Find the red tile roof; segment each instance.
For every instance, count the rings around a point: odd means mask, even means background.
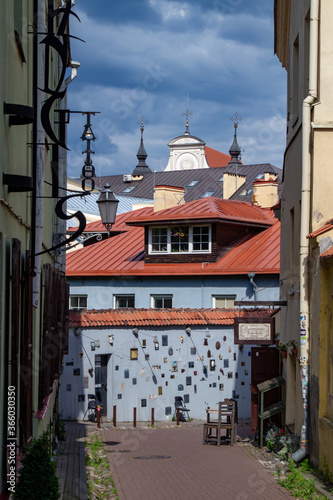
[[[270,210],[260,208],[249,203],[212,198],[204,198],[168,209],[159,211],[154,213],[152,208],[145,208],[132,212],[125,213],[118,216],[112,230],[116,235],[102,241],[69,253],[67,256],[66,271],[67,276],[174,276],[209,275],[238,275],[253,272],[261,274],[274,274],[279,273],[280,237],[280,224]],[[266,228],[260,233],[250,231],[246,237],[224,255],[217,262],[207,263],[175,263],[151,264],[144,262],[144,228],[139,226],[152,221],[171,221],[176,220],[215,219],[223,221],[240,222]],[[101,226],[101,222],[91,222],[86,228],[87,233],[96,230]],[[134,225],[125,225],[129,222]]]
[[[280,250],[280,224],[277,220],[274,225],[258,234],[251,233],[216,262],[208,263],[183,263],[145,264],[143,248],[144,244],[144,229],[140,227],[128,227],[128,231],[105,240],[69,253],[67,257],[66,272],[68,276],[178,276],[205,275],[238,275],[253,272],[260,274],[279,274]]]
[[[311,233],[306,237],[308,238],[313,238],[330,230],[333,229],[333,219],[332,219],[322,227]]]
[[[327,260],[333,258],[333,246],[327,249],[327,250],[320,254],[319,258],[323,260]]]
[[[228,155],[220,152],[211,148],[207,146],[205,146],[205,150],[207,161],[210,167],[223,167],[227,166],[231,159],[231,156]]]
[[[69,324],[70,328],[81,327],[110,327],[129,326],[133,327],[146,326],[168,326],[179,325],[183,327],[190,325],[234,325],[234,317],[268,317],[272,315],[273,310],[265,309],[217,309],[119,309],[70,311],[69,318]]]
[[[165,222],[179,220],[188,220],[217,219],[223,221],[244,222],[248,224],[263,224],[267,227],[273,224],[276,220],[272,211],[263,209],[248,202],[234,201],[210,197],[196,200],[167,209],[149,213],[150,212],[133,211],[132,216],[127,221],[128,224],[139,225],[143,223]]]

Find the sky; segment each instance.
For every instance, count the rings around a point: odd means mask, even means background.
[[[148,156],[146,163],[152,170],[161,171],[166,167],[169,154],[168,142],[185,132],[185,113],[188,102],[190,133],[201,139],[210,147],[227,154],[232,143],[234,130],[231,118],[237,113],[242,118],[237,129],[239,144],[242,150],[242,160],[244,164],[269,163],[282,168],[285,139],[286,95],[286,73],[274,53],[274,37],[273,0],[193,0],[189,1],[157,0],[76,0],[72,10],[79,16],[81,23],[71,16],[70,32],[72,36],[83,39],[85,43],[71,38],[71,59],[80,62],[77,76],[68,87],[68,108],[74,111],[93,111],[100,112],[91,118],[92,128],[97,140],[93,144],[93,162],[98,176],[131,173],[137,164],[136,154],[140,143],[140,128],[137,122],[143,117],[147,122],[144,132],[144,143]],[[68,175],[74,177],[80,176],[83,165],[85,144],[80,140],[86,118],[80,114],[72,114],[68,131]]]

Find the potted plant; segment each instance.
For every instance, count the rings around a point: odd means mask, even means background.
[[[279,339],[279,333],[276,333],[275,336],[275,344],[277,348],[279,345],[280,340]]]
[[[288,343],[284,343],[286,344],[279,344],[279,346],[277,346],[277,348],[280,352],[281,353],[281,357],[282,359],[286,359],[287,357],[288,347]]]
[[[289,344],[291,347],[291,354],[296,357],[297,357],[298,352],[297,349],[297,341],[295,340],[291,340],[290,339]]]

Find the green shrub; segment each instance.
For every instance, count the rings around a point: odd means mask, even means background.
[[[60,417],[59,413],[55,421],[55,434],[57,437],[59,441],[64,441],[66,436],[66,431],[64,422],[60,420],[61,415]]]
[[[293,460],[289,460],[289,471],[290,471],[285,480],[279,480],[278,483],[287,489],[294,497],[299,498],[306,499],[310,499],[314,498],[315,491],[314,480],[308,480],[302,476],[300,472],[295,466]]]
[[[51,460],[51,445],[47,433],[43,433],[38,439],[34,439],[22,460],[22,466],[18,474],[18,479],[14,496],[14,500],[57,500],[60,498],[59,483],[56,473],[56,469],[55,465]]]

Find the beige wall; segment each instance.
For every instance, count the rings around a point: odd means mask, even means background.
[[[283,66],[288,69],[287,140],[284,169],[284,184],[282,198],[281,265],[281,300],[288,300],[288,306],[283,309],[281,333],[281,340],[300,339],[300,323],[299,282],[301,273],[305,273],[309,280],[308,294],[310,307],[309,322],[310,345],[309,382],[310,406],[310,458],[315,465],[320,466],[325,458],[333,474],[333,454],[327,444],[333,437],[333,417],[330,406],[333,399],[333,389],[329,387],[329,375],[332,369],[332,357],[328,355],[332,341],[332,328],[328,321],[332,311],[331,271],[319,259],[320,251],[319,240],[323,237],[328,238],[327,234],[311,240],[310,252],[307,267],[300,269],[299,261],[300,249],[299,245],[301,210],[302,138],[302,102],[308,92],[309,50],[309,16],[310,0],[276,0],[276,13],[275,50]],[[311,174],[309,228],[310,233],[321,227],[333,216],[333,177],[330,171],[330,162],[333,152],[333,99],[332,86],[333,68],[331,63],[333,56],[332,29],[333,17],[333,3],[329,0],[320,0],[319,29],[318,99],[312,109],[312,125],[309,149]],[[303,415],[303,408],[299,373],[300,363],[289,358],[284,363],[283,373],[287,379],[287,400],[286,423],[295,424],[295,432],[300,433]]]
[[[0,436],[6,435],[5,410],[7,406],[7,386],[11,384],[11,369],[8,362],[12,339],[11,318],[13,305],[11,299],[12,285],[10,273],[11,265],[12,239],[17,239],[21,241],[22,271],[24,267],[26,250],[31,250],[32,201],[30,192],[8,192],[8,187],[3,184],[3,174],[14,174],[32,177],[32,150],[29,145],[32,141],[32,125],[17,125],[9,126],[9,117],[3,113],[3,103],[33,106],[33,38],[31,34],[33,21],[33,2],[21,1],[0,1],[0,114],[0,141],[1,149],[0,172],[0,372],[0,408]],[[33,312],[33,356],[34,364],[33,387],[33,411],[37,411],[39,375],[38,354],[42,327],[41,322],[43,302],[43,288],[41,285],[39,297],[39,305]],[[43,201],[44,219],[42,241],[48,248],[52,248],[52,236],[57,230],[57,221],[54,209],[56,201],[48,198]],[[55,394],[51,398],[50,404],[44,420],[33,418],[33,434],[35,438],[45,429],[53,415]],[[45,174],[44,179],[48,182],[52,182],[51,161],[51,149],[45,148]],[[23,390],[19,379],[16,394],[17,424],[20,416],[25,410],[20,407],[20,390]],[[14,28],[20,32],[25,61],[23,61],[15,41]],[[57,79],[58,67],[58,60],[54,54],[50,71]],[[14,15],[14,5],[19,9],[22,5],[21,27],[16,24],[18,17]],[[42,279],[43,277],[43,264],[48,263],[54,266],[54,260],[46,253],[42,258]],[[5,456],[3,447],[0,448],[0,469],[2,474],[4,468]],[[19,328],[21,339],[27,333],[23,320]],[[6,480],[0,473],[0,493]],[[45,196],[51,196],[51,186],[44,189]],[[57,390],[58,383],[54,385]],[[18,446],[22,445],[18,440]]]

